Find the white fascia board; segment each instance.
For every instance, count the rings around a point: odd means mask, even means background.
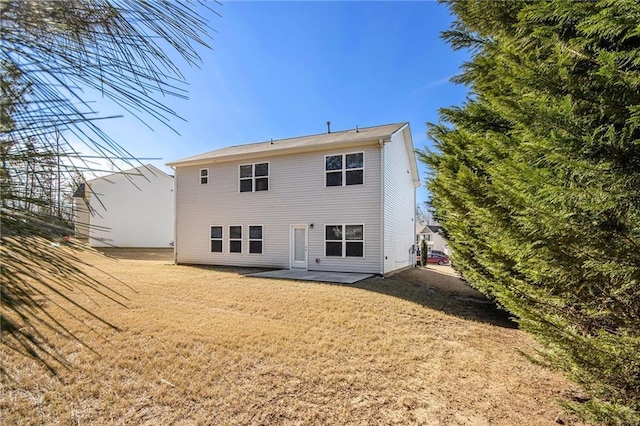
[[[261,159],[269,157],[293,154],[329,151],[358,147],[378,145],[379,139],[374,140],[340,142],[336,143],[320,145],[314,145],[306,147],[301,147],[278,149],[266,151],[207,158],[188,161],[181,161],[166,163],[166,165],[173,168],[203,165],[236,161],[246,161],[254,159]]]
[[[408,122],[404,126],[397,130],[397,132],[404,132],[404,138],[407,153],[409,157],[410,170],[412,177],[414,185],[417,189],[421,184],[417,164],[416,156],[410,129]]]

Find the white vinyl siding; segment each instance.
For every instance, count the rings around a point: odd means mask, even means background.
[[[415,240],[415,189],[411,172],[410,160],[415,162],[415,155],[413,150],[408,150],[405,144],[405,137],[410,138],[407,127],[405,130],[397,132],[393,135],[390,142],[385,143],[384,148],[384,253],[384,273],[412,265],[413,256],[411,250]]]
[[[153,166],[141,166],[137,168],[88,181],[91,189],[87,189],[89,201],[89,214],[85,216],[89,221],[89,244],[93,247],[129,247],[170,248],[174,240],[174,179]],[[190,185],[195,189],[200,189],[198,183],[199,169],[195,168]],[[206,229],[209,223],[200,226],[200,231],[206,238],[206,230],[203,234],[201,229]]]
[[[256,161],[230,161],[206,165],[216,177],[216,184],[199,187],[197,177],[201,166],[176,167],[177,201],[177,239],[176,256],[178,263],[290,268],[290,225],[295,224],[308,224],[308,270],[380,273],[381,240],[380,217],[381,171],[380,150],[376,140],[341,151],[324,151],[264,157]],[[243,246],[243,253],[210,253],[210,239],[200,231],[213,223],[225,226],[243,225],[243,245],[249,245],[248,227],[262,223],[263,255],[253,255]],[[325,155],[363,152],[365,185],[352,185],[333,190],[325,189]],[[364,257],[325,257],[325,224],[364,224]],[[254,164],[269,162],[269,190],[249,193],[239,193],[238,182],[240,165]]]

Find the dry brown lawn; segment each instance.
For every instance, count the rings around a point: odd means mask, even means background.
[[[3,424],[195,424],[250,425],[254,424],[447,425],[553,425],[557,416],[570,423],[555,402],[577,391],[559,375],[528,362],[518,351],[530,352],[536,347],[532,339],[516,328],[506,315],[463,284],[446,268],[415,269],[386,279],[372,278],[350,286],[245,277],[240,269],[172,265],[168,256],[139,254],[132,260],[124,252],[119,260],[83,255],[107,273],[92,273],[128,298],[126,309],[104,299],[75,294],[80,301],[121,330],[116,332],[89,318],[70,325],[95,352],[70,340],[56,340],[71,369],[61,369],[56,378],[37,365],[0,348],[1,359],[12,378],[3,378],[0,403]]]

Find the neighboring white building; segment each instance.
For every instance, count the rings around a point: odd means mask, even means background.
[[[437,225],[418,225],[418,231],[416,236],[416,240],[419,246],[424,239],[427,244],[428,252],[435,250],[440,251],[448,255],[450,254],[450,250],[446,240],[443,236],[441,232],[441,227]]]
[[[169,163],[175,170],[176,210],[175,259],[177,263],[294,268],[322,271],[339,271],[383,274],[413,265],[415,237],[415,189],[420,185],[409,123],[399,123],[225,148]]]
[[[92,247],[130,247],[165,248],[172,247],[174,235],[174,182],[171,176],[150,164],[86,181],[74,195],[76,215],[76,235],[87,240]]]

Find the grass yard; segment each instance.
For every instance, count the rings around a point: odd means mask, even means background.
[[[454,277],[448,268],[415,269],[386,279],[372,278],[350,286],[244,277],[240,269],[175,266],[161,256],[135,256],[139,260],[127,259],[126,253],[116,260],[86,254],[82,256],[105,272],[92,272],[127,298],[126,309],[103,298],[91,298],[78,292],[74,296],[97,314],[120,328],[117,332],[89,318],[67,323],[95,352],[71,340],[56,340],[71,366],[53,377],[33,362],[0,348],[1,361],[11,377],[3,377],[0,403],[3,424],[122,424],[133,425],[198,424],[246,425],[261,424],[329,424],[528,425],[554,425],[558,416],[571,425],[555,402],[578,391],[561,376],[528,362],[517,349],[530,353],[537,346],[503,314]]]

